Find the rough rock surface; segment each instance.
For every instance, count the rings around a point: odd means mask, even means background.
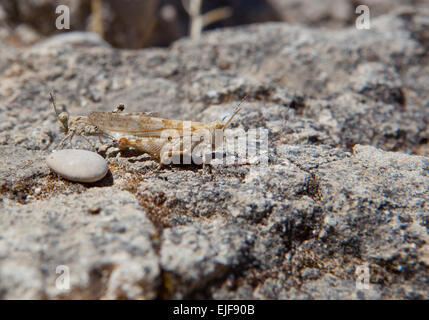
[[[177,42],[170,48],[127,51],[112,49],[102,44],[86,47],[83,42],[67,43],[67,37],[56,39],[57,46],[40,46],[20,50],[0,43],[0,298],[144,298],[363,299],[428,299],[429,263],[429,168],[428,147],[429,93],[427,89],[429,69],[429,12],[407,8],[372,20],[372,30],[347,29],[327,31],[280,23],[255,25],[206,33],[198,44],[185,39]],[[261,128],[268,130],[268,149],[253,159],[239,158],[233,166],[218,160],[209,168],[172,166],[154,173],[157,163],[144,154],[107,152],[110,172],[102,181],[94,184],[77,184],[60,179],[47,168],[43,160],[62,138],[58,122],[48,100],[51,88],[56,90],[58,107],[78,116],[93,110],[111,111],[117,103],[124,103],[127,111],[156,111],[168,117],[205,121],[220,119],[248,94],[241,113],[232,123],[231,132]],[[58,288],[58,266],[69,267],[70,289]],[[356,270],[364,265],[369,268],[369,288],[358,287]],[[74,147],[87,146],[78,138],[73,141]],[[234,160],[236,154],[225,154]]]
[[[341,28],[347,26],[354,25],[356,18],[361,12],[356,13],[356,8],[360,5],[366,5],[370,10],[370,14],[371,18],[395,11],[400,6],[408,5],[412,6],[416,9],[421,8],[427,8],[429,4],[428,0],[336,0],[315,1],[309,0],[266,0],[278,14],[283,21],[291,23],[299,23],[314,27],[333,28]]]

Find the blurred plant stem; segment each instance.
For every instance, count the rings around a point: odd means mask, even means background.
[[[211,24],[221,20],[226,19],[232,16],[233,12],[232,8],[228,7],[222,7],[210,11],[203,15],[203,27],[207,26]]]
[[[182,4],[184,8],[190,17],[190,25],[189,32],[190,36],[193,41],[197,41],[200,39],[203,28],[208,25],[227,18],[232,15],[232,9],[229,7],[223,7],[212,10],[203,15],[201,14],[201,10],[202,0],[182,0]]]
[[[102,7],[102,0],[91,0],[91,8],[92,14],[90,24],[90,30],[96,33],[102,38],[104,38],[103,18],[102,15],[103,8]]]

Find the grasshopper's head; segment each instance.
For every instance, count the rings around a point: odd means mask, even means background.
[[[226,130],[224,129],[229,125],[236,114],[241,110],[240,106],[242,103],[247,97],[247,94],[240,102],[234,110],[232,114],[228,117],[226,117],[222,120],[220,120],[213,122],[213,127],[216,129]]]
[[[69,114],[66,112],[58,113],[56,106],[54,97],[52,93],[50,93],[50,100],[51,102],[58,119],[60,122],[62,124],[64,133],[68,133],[69,129]]]

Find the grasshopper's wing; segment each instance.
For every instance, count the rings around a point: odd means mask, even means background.
[[[141,116],[148,117],[152,117],[161,118],[161,117],[160,113],[156,112],[137,112],[129,114],[130,115]]]
[[[120,132],[141,137],[161,137],[163,130],[176,130],[179,135],[182,136],[185,123],[185,121],[177,120],[173,120],[154,117],[149,116],[145,113],[126,114],[106,112],[91,112],[88,117],[90,123],[99,127],[103,130],[116,132]],[[199,128],[206,125],[196,122],[191,122],[191,129]]]

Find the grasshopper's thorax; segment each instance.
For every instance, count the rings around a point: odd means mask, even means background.
[[[85,116],[78,116],[76,117],[70,117],[69,123],[68,126],[70,130],[73,130],[79,134],[82,134],[87,136],[91,136],[102,135],[103,133],[101,129],[94,125],[89,122],[87,117]]]

